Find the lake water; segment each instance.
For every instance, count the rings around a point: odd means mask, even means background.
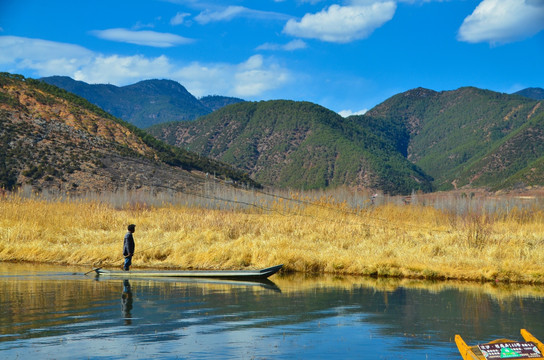
[[[0,263],[0,359],[321,359],[461,359],[453,340],[456,333],[460,333],[469,345],[504,337],[522,340],[518,330],[525,328],[538,338],[544,339],[544,288],[531,286],[430,282],[352,277],[336,278],[332,277],[272,276],[269,283],[243,283],[220,281],[108,280],[81,275],[89,269]]]

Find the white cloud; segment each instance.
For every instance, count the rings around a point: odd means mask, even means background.
[[[123,84],[136,82],[143,79],[160,78],[165,78],[173,66],[165,55],[154,58],[148,58],[139,55],[131,56],[121,56],[117,55],[107,56],[96,54],[90,63],[86,64],[72,74],[74,79],[91,83],[102,83]]]
[[[253,96],[253,94],[260,94],[278,87],[286,83],[289,79],[289,74],[277,64],[264,65],[264,58],[260,55],[254,55],[245,62],[237,66],[235,75],[234,76],[234,94],[237,96]]]
[[[35,71],[39,74],[52,74],[56,71],[61,70],[69,72],[74,72],[81,65],[88,63],[93,54],[90,50],[77,45],[61,43],[38,39],[33,39],[11,36],[0,36],[0,65],[11,72],[19,72],[26,69],[31,69]]]
[[[287,51],[291,51],[301,49],[303,49],[307,47],[307,44],[303,41],[299,39],[295,39],[297,40],[293,40],[283,46],[283,49]]]
[[[173,47],[173,46],[185,44],[193,42],[193,40],[169,33],[161,33],[153,31],[136,31],[120,28],[116,28],[112,29],[91,31],[92,34],[102,39],[120,42],[124,42],[134,44],[155,47]]]
[[[155,24],[151,23],[144,23],[140,21],[137,21],[131,28],[132,30],[136,30],[148,28],[152,28],[151,29],[155,27]]]
[[[327,9],[315,14],[307,14],[299,21],[292,19],[288,21],[283,30],[284,33],[295,36],[306,38],[313,38],[329,42],[342,43],[346,43],[368,37],[374,30],[390,20],[391,20],[396,10],[396,3],[392,1],[369,3],[365,0],[365,4],[348,6],[332,5]]]
[[[309,3],[313,5],[323,1],[325,0],[299,0],[300,3]]]
[[[235,17],[248,10],[247,8],[240,6],[230,6],[220,11],[216,11],[206,10],[201,13],[197,16],[195,18],[196,21],[202,24],[205,24],[211,22],[223,21],[227,21],[231,20]]]
[[[225,21],[229,21],[237,17],[244,17],[266,19],[272,19],[285,20],[289,18],[287,15],[278,13],[255,10],[240,6],[229,6],[219,11],[205,10],[195,17],[196,21],[201,24],[206,24],[212,22]]]
[[[399,2],[411,4],[417,4],[435,2],[443,2],[452,1],[450,0],[397,0],[397,2]]]
[[[246,61],[240,64],[228,64],[224,63],[206,64],[196,62],[181,68],[172,74],[173,79],[178,81],[188,88],[191,93],[197,96],[202,96],[210,94],[223,94],[232,96],[247,97],[254,97],[264,93],[270,90],[276,89],[284,85],[290,81],[291,76],[288,70],[260,55],[256,55],[251,57]]]
[[[466,18],[460,28],[458,34],[458,40],[473,43],[484,42],[488,42],[492,44],[513,42],[519,40],[529,37],[539,32],[544,29],[544,0],[483,0],[476,8],[473,13]]]
[[[33,58],[49,59],[56,58],[74,58],[86,56],[92,53],[91,51],[81,46],[65,43],[61,43],[45,40],[28,38],[13,36],[0,36],[0,48],[6,51],[0,51],[0,62],[12,59]]]
[[[289,71],[271,59],[258,55],[253,56],[241,63],[203,63],[179,64],[164,55],[158,57],[107,55],[93,52],[80,46],[43,40],[9,36],[0,36],[0,69],[14,73],[24,73],[32,77],[40,77],[56,75],[64,75],[89,83],[108,83],[120,86],[151,78],[167,78],[181,82],[193,95],[200,96],[212,94],[247,97],[258,97],[269,91],[279,88],[289,82],[292,76]]]
[[[286,44],[282,44],[266,43],[261,45],[257,47],[257,50],[267,50],[276,51],[280,50],[287,51],[292,51],[306,48],[307,44],[303,41],[299,39],[296,39],[291,41]]]
[[[190,16],[192,14],[186,13],[179,13],[179,12],[170,20],[170,24],[176,26],[176,25],[180,25],[184,23],[186,17]]]
[[[369,109],[364,109],[362,110],[357,111],[353,112],[352,110],[343,110],[338,112],[338,114],[345,118],[354,115],[361,115],[365,114],[368,110]]]

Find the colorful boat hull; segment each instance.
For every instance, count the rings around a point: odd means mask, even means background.
[[[513,359],[525,359],[544,360],[544,344],[537,339],[524,328],[520,332],[525,341],[522,342],[508,339],[500,339],[475,346],[468,346],[459,334],[455,336],[455,341],[459,351],[464,360],[478,360]]]

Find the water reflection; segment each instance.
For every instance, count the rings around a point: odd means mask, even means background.
[[[72,358],[75,352],[83,358],[124,358],[129,355],[134,358],[212,358],[216,359],[251,358],[315,358],[422,359],[426,358],[459,359],[452,337],[459,332],[468,343],[484,342],[499,337],[519,338],[519,328],[527,328],[537,337],[544,338],[544,291],[542,287],[464,283],[445,283],[390,279],[335,277],[273,276],[273,282],[256,283],[209,280],[158,281],[153,279],[109,280],[82,276],[83,271],[69,271],[57,268],[50,271],[3,270],[0,263],[0,358]],[[131,354],[126,353],[128,348],[139,350]]]
[[[125,325],[132,325],[132,320],[131,322],[132,317],[131,313],[133,305],[133,300],[131,288],[130,283],[128,279],[123,280],[122,304],[122,313],[125,320]]]

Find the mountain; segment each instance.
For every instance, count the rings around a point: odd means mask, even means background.
[[[109,106],[119,112],[125,111],[127,117],[145,114],[145,124],[151,124],[150,119],[168,121],[183,115],[166,115],[168,106],[176,104],[175,108],[207,109],[207,114],[194,121],[162,123],[147,129],[156,137],[179,147],[220,161],[217,166],[228,163],[263,184],[278,187],[311,189],[341,186],[370,187],[392,194],[434,189],[445,190],[465,188],[509,189],[544,184],[544,108],[542,102],[526,96],[537,97],[538,89],[511,95],[470,87],[440,92],[419,88],[395,95],[364,114],[344,119],[332,111],[311,103],[287,101],[243,102],[239,99],[211,96],[197,100],[176,82],[165,80],[149,80],[121,88],[110,85],[90,85],[61,77],[53,77],[63,86],[97,102],[110,102]],[[0,173],[9,174],[11,167],[0,162]],[[27,168],[25,174],[32,175],[33,168]]]
[[[210,96],[199,100],[191,94],[180,84],[171,80],[146,80],[131,85],[120,87],[102,84],[91,85],[81,81],[77,81],[65,76],[53,76],[40,79],[40,80],[80,96],[115,116],[124,120],[140,128],[145,128],[159,123],[183,120],[193,120],[200,116],[210,113],[223,105],[244,101],[240,99],[217,96]]]
[[[246,102],[227,106],[194,121],[162,124],[147,129],[151,134],[169,143],[227,163],[250,174],[257,181],[268,186],[310,189],[343,186],[361,186],[381,189],[391,194],[409,193],[413,190],[431,191],[431,179],[416,166],[408,161],[397,149],[402,140],[394,139],[390,129],[374,130],[371,125],[351,119],[345,119],[336,113],[312,103],[277,100],[276,101]]]
[[[522,96],[536,100],[543,100],[544,98],[544,89],[540,88],[527,88],[522,90],[515,93],[514,94]]]
[[[405,130],[409,139],[406,147],[400,149],[411,161],[435,179],[434,185],[439,189],[445,190],[467,186],[472,187],[486,187],[493,189],[518,186],[543,185],[542,168],[544,152],[542,137],[542,129],[544,125],[544,107],[541,101],[469,87],[465,87],[452,91],[437,92],[420,88],[396,95],[372,109],[358,120],[364,121],[367,116]]]
[[[227,165],[208,159],[182,149],[173,147],[159,141],[134,126],[116,118],[84,99],[47,83],[6,73],[0,73],[0,188],[11,190],[28,183],[34,188],[72,192],[146,188],[183,190],[201,187],[205,179],[205,172],[215,173],[219,176],[257,186],[248,176]]]
[[[459,188],[486,188],[492,190],[544,185],[544,107],[542,101],[470,87],[440,92],[419,88],[395,95],[364,114],[343,119],[333,112],[313,104],[303,102],[273,101],[230,105],[193,122],[164,124],[148,129],[151,134],[170,143],[222,161],[249,173],[261,183],[279,187],[310,188],[323,188],[343,185],[374,187],[392,194],[431,189],[447,190]]]
[[[225,106],[246,101],[241,99],[237,98],[214,95],[210,95],[212,96],[207,96],[200,98],[200,102],[208,108],[212,112],[221,108]]]

